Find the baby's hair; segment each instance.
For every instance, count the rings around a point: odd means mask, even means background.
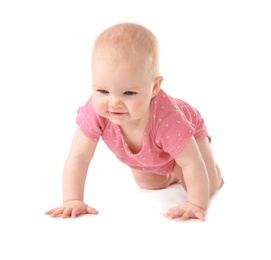
[[[159,44],[154,34],[148,29],[141,25],[134,23],[119,23],[108,28],[103,31],[97,38],[94,44],[92,55],[92,62],[94,57],[109,58],[111,61],[119,63],[121,62],[132,61],[136,59],[139,53],[143,53],[147,63],[150,67],[150,73],[155,77],[159,75]]]

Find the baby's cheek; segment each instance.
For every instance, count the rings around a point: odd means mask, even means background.
[[[103,115],[105,112],[103,103],[98,101],[99,100],[93,99],[92,101],[92,105],[94,109],[98,114]]]
[[[132,114],[133,112],[134,117],[140,118],[146,115],[147,112],[148,114],[149,108],[149,104],[143,103],[137,103],[133,105],[134,106],[130,108],[131,112]]]

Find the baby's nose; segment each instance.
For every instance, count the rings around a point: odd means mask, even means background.
[[[109,102],[109,106],[114,108],[118,108],[123,106],[123,103],[120,98],[116,97],[112,97]]]

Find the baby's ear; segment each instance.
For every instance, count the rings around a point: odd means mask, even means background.
[[[157,76],[154,81],[152,93],[152,97],[156,96],[158,93],[161,87],[162,81],[163,81],[163,77],[161,76]]]

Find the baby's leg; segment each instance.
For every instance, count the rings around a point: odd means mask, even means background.
[[[211,196],[218,190],[223,186],[224,182],[222,178],[220,169],[216,163],[215,162],[213,154],[208,138],[207,137],[198,141],[197,143],[202,156],[206,166],[209,178],[210,190],[210,196]],[[185,190],[186,190],[186,186],[183,177],[182,169],[176,164],[174,168],[174,173],[176,178],[180,180]]]
[[[140,171],[141,170],[132,169],[132,172],[135,180],[139,187],[143,189],[161,189],[165,188],[174,183],[178,181],[178,179],[176,179],[174,173],[169,174],[165,175],[161,175],[153,173]]]

